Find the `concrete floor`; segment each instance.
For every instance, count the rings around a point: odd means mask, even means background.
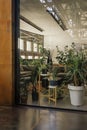
[[[86,111],[87,113],[87,87],[86,89],[84,98],[84,102],[83,105],[79,106],[75,106],[71,105],[70,101],[70,97],[68,89],[67,88],[65,92],[64,90],[64,98],[62,99],[57,99],[57,102],[55,106],[55,103],[52,101],[49,103],[48,97],[47,98],[48,95],[48,89],[41,87],[40,95],[39,96],[39,100],[34,102],[32,100],[32,86],[28,85],[27,88],[28,86],[28,98],[26,103],[19,102],[21,103],[19,104],[28,105],[32,105],[44,107],[49,107],[62,109],[66,110],[65,109],[71,110],[75,110]],[[45,97],[43,95],[43,90],[46,90],[47,94],[46,93],[47,96]],[[38,89],[38,86],[37,87]]]
[[[75,106],[71,105],[70,100],[70,98],[68,94],[65,98],[61,99],[57,99],[57,102],[55,106],[55,104],[52,100],[49,105],[48,97],[40,96],[40,100],[39,100],[36,102],[32,102],[31,93],[30,95],[29,93],[28,98],[26,105],[34,105],[39,106],[50,107],[64,109],[74,110],[87,111],[87,96],[84,97],[84,104],[80,106]]]
[[[28,107],[20,107],[22,106],[16,107],[6,107],[0,106],[0,130],[87,130],[87,113],[85,112],[76,112],[64,111],[60,111],[52,109],[44,109]]]

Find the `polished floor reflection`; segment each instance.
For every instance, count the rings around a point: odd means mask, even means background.
[[[48,87],[45,85],[46,87],[42,87],[42,83],[40,86],[40,91],[38,90],[39,86],[38,84],[36,88],[37,88],[35,92],[35,88],[32,92],[32,84],[27,84],[26,86],[27,88],[27,92],[28,90],[27,94],[27,98],[24,98],[22,95],[23,99],[21,97],[20,102],[20,104],[27,105],[31,105],[40,106],[49,107],[58,108],[65,109],[74,110],[87,111],[87,88],[84,94],[84,100],[83,105],[79,106],[75,106],[71,105],[69,91],[67,88],[68,87],[63,88],[64,93],[59,96],[58,93],[59,95],[59,90],[57,94],[56,92],[56,102],[55,104],[55,100],[51,100],[49,103],[49,88],[45,88]],[[62,91],[61,87],[60,90]],[[25,87],[24,85],[23,87]],[[52,98],[52,95],[51,96]]]
[[[70,97],[71,96],[67,95],[63,98],[59,99],[58,98],[55,105],[55,102],[51,101],[50,102],[49,104],[49,100],[48,96],[44,96],[41,94],[40,93],[40,98],[36,101],[32,101],[32,95],[30,94],[29,93],[28,98],[26,103],[22,103],[21,101],[21,104],[30,105],[42,106],[47,107],[59,108],[64,109],[74,110],[87,111],[87,96],[84,97],[84,101],[83,105],[79,106],[75,106],[71,105],[70,101]]]
[[[0,130],[86,130],[87,128],[87,113],[85,112],[77,112],[64,111],[60,111],[52,109],[46,109],[23,107],[19,106],[21,107],[0,107]]]

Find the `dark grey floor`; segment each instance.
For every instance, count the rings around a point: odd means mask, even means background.
[[[61,111],[50,109],[41,109],[37,108],[21,107],[2,107],[1,105],[0,110],[0,130],[87,130],[87,113],[85,112],[75,112]]]
[[[29,94],[28,99],[26,105],[34,105],[38,106],[36,105],[40,106],[49,107],[58,108],[65,109],[74,110],[87,111],[87,94],[84,98],[84,102],[83,105],[79,106],[74,106],[70,103],[70,99],[69,95],[67,95],[62,99],[57,99],[57,102],[55,106],[55,104],[52,100],[49,105],[48,97],[45,97],[40,95],[40,100],[39,100],[36,102],[32,102],[31,94]]]

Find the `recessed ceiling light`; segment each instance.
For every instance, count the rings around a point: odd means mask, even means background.
[[[44,0],[40,0],[41,3],[46,3],[46,1]]]
[[[50,13],[51,12],[53,11],[52,7],[47,7],[47,9]]]

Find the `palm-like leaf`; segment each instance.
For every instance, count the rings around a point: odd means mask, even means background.
[[[64,48],[66,49],[60,53],[60,56],[59,53],[60,52],[58,49],[58,53],[59,57],[58,56],[57,57],[57,61],[58,59],[59,58],[59,62],[58,60],[59,63],[63,63],[66,65],[66,73],[65,82],[70,83],[72,82],[75,86],[79,86],[82,85],[87,82],[87,61],[86,57],[85,57],[83,52],[82,51],[78,51],[75,49],[75,45],[73,44],[72,43],[72,47],[69,49]],[[63,61],[61,62],[61,58]]]

